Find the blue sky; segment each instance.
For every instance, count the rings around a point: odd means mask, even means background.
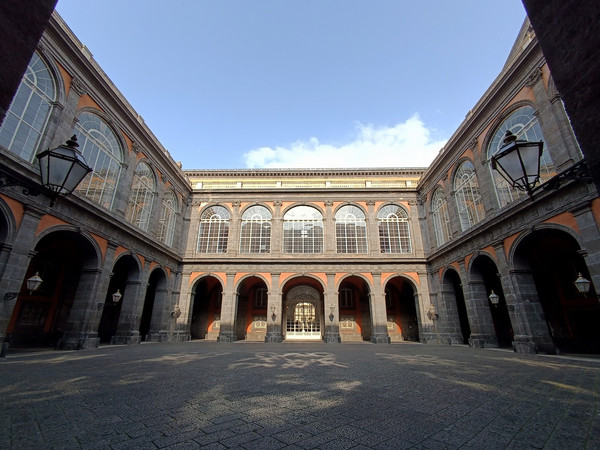
[[[287,167],[412,167],[428,165],[499,73],[526,17],[521,0],[169,0],[58,0],[57,11],[175,159],[188,169]]]

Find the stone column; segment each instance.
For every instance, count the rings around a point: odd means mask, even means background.
[[[169,290],[165,288],[159,289],[157,288],[154,293],[154,300],[150,328],[148,335],[148,340],[152,342],[160,342],[168,340],[168,336],[167,331],[170,320],[170,313],[173,309],[169,308],[170,304],[169,297]]]
[[[428,274],[424,271],[418,271],[419,281],[420,285],[418,290],[414,294],[417,317],[419,325],[419,340],[424,343],[438,341],[438,335],[436,317],[431,317],[427,314],[431,305],[433,305],[432,299],[430,295]]]
[[[232,202],[232,216],[230,220],[230,225],[228,237],[227,254],[236,256],[239,252],[240,234],[241,222],[241,218],[239,212],[241,204],[240,202]]]
[[[327,255],[331,255],[336,254],[336,240],[335,219],[333,215],[333,201],[325,201],[326,210],[325,213],[325,217],[323,218],[324,234],[324,253]]]
[[[283,250],[282,244],[283,240],[283,222],[281,214],[282,201],[274,201],[273,203],[274,209],[272,218],[271,231],[271,236],[270,251],[272,255],[280,255]]]
[[[218,342],[232,342],[236,341],[237,337],[235,326],[235,321],[237,313],[237,293],[235,289],[234,282],[235,273],[227,273],[227,280],[223,295],[221,307],[221,316],[220,329],[218,338]]]
[[[0,282],[0,344],[4,343],[6,336],[6,330],[11,317],[28,268],[32,258],[35,254],[32,247],[35,237],[36,230],[43,213],[31,207],[26,206],[22,220],[16,234],[14,242],[6,260],[6,264]]]
[[[372,325],[372,331],[371,342],[376,343],[390,343],[390,339],[387,327],[387,312],[385,298],[381,283],[381,274],[373,274],[373,282],[372,291],[370,295],[370,302]]]
[[[368,208],[366,221],[367,223],[367,235],[369,248],[369,252],[371,256],[378,256],[381,254],[380,249],[379,236],[378,223],[375,211],[374,209],[375,205],[375,201],[370,200],[366,202]]]
[[[592,282],[597,290],[600,289],[600,233],[591,208],[591,204],[587,204],[572,211],[578,225],[583,246],[580,252],[585,261]]]
[[[340,343],[341,339],[339,331],[339,298],[338,293],[335,287],[335,273],[327,273],[327,283],[324,298],[324,317],[325,321],[324,332],[325,330],[324,341],[327,343]]]
[[[147,287],[148,274],[144,273],[142,280],[127,280],[125,288],[121,300],[122,304],[116,333],[112,340],[112,344],[138,344],[142,341],[139,332],[139,326],[143,304]]]
[[[106,254],[102,263],[102,268],[98,271],[90,271],[82,276],[78,284],[76,297],[68,320],[67,327],[59,345],[62,349],[76,349],[97,348],[100,342],[98,334],[98,329],[102,314],[102,309],[105,305],[105,301],[114,263],[114,255],[118,244],[113,241],[108,241]],[[80,300],[80,292],[94,294]]]
[[[172,325],[172,332],[170,340],[180,342],[191,340],[191,324],[193,308],[193,297],[196,293],[191,291],[190,279],[191,273],[187,271],[182,273],[181,271],[176,274],[175,286],[180,288],[178,296],[176,296],[174,290],[173,297],[181,312],[179,316],[174,318]]]
[[[469,340],[469,345],[476,348],[491,347],[498,347],[498,342],[489,305],[485,285],[483,281],[472,281],[467,275],[465,268],[465,261],[461,260],[459,265],[460,267],[460,276],[463,281],[463,291],[471,333]]]
[[[272,343],[277,343],[282,342],[282,326],[283,314],[282,295],[279,284],[279,278],[280,274],[276,273],[277,274],[271,274],[271,285],[268,292],[267,319],[267,333],[265,338],[265,342]]]
[[[550,353],[555,353],[554,345],[544,318],[544,313],[535,288],[529,293],[521,292],[519,286],[515,283],[520,277],[515,271],[511,272],[505,255],[503,241],[493,244],[497,257],[497,264],[505,300],[514,334],[514,348],[517,353],[535,353],[539,348]],[[530,282],[534,282],[531,274]]]

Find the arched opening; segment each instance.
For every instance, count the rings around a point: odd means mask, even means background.
[[[587,280],[591,280],[588,269],[576,240],[566,232],[554,229],[541,229],[533,232],[522,241],[515,250],[514,261],[520,291],[527,294],[529,301],[539,301],[542,307],[549,332],[554,344],[560,352],[593,353],[600,353],[600,305],[594,286],[590,285],[590,292],[586,295],[578,293],[573,283],[580,272]]]
[[[282,319],[284,324],[284,340],[320,340],[324,337],[322,332],[324,323],[323,300],[323,288],[317,281],[308,277],[300,277],[289,281],[284,287],[283,293],[284,297],[283,315]]]
[[[263,280],[258,277],[249,277],[243,281],[239,287],[237,299],[238,303],[237,309],[236,328],[237,340],[243,340],[264,342],[267,330],[267,311],[268,293],[266,285]]]
[[[398,276],[391,279],[386,283],[385,294],[388,333],[390,337],[390,342],[410,341],[419,342],[419,333],[418,318],[416,309],[415,292],[413,285],[410,281],[403,277]]]
[[[503,291],[496,264],[492,259],[484,255],[479,255],[473,262],[471,268],[471,282],[474,295],[479,296],[485,296],[485,304],[489,305],[492,320],[495,334],[498,342],[498,347],[512,347],[512,343],[514,339],[514,335]],[[499,297],[498,305],[493,306],[489,300],[489,296],[493,290]]]
[[[157,314],[155,313],[156,307],[165,306],[160,304],[155,305],[165,299],[160,294],[165,293],[166,283],[166,278],[163,271],[159,269],[157,269],[152,272],[149,279],[145,297],[139,329],[141,340],[144,341],[152,340],[150,333],[153,327],[152,326],[153,319]]]
[[[197,281],[194,287],[191,326],[190,331],[191,339],[196,339],[217,340],[220,330],[221,312],[221,308],[223,288],[220,281],[216,277],[210,276],[206,276]]]
[[[457,339],[459,344],[468,344],[471,333],[466,305],[460,277],[455,270],[447,270],[443,277],[442,290],[443,301],[445,306],[447,326],[450,339]]]
[[[370,290],[368,285],[361,277],[353,276],[343,280],[338,290],[339,326],[340,338],[342,342],[369,340],[371,339],[372,330],[370,308]]]
[[[57,231],[42,238],[35,248],[36,253],[28,268],[7,329],[13,347],[40,347],[57,346],[65,332],[71,331],[70,315],[78,296],[77,289],[84,270],[97,267],[97,259],[95,250],[89,241],[79,234],[69,231]],[[25,281],[36,273],[44,280],[36,292],[28,292]]]
[[[129,282],[134,282],[139,279],[139,267],[135,259],[130,255],[124,255],[114,265],[113,271],[105,297],[104,305],[98,329],[98,333],[101,343],[112,343],[114,337],[117,333],[123,305],[127,302],[133,302],[135,293],[132,293],[133,286],[128,287]],[[118,303],[113,303],[113,294],[118,291],[123,295]]]

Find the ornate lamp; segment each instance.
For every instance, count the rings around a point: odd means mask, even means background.
[[[490,301],[494,306],[498,305],[500,297],[492,290],[489,296],[488,297]]]
[[[37,157],[39,161],[41,178],[42,185],[51,192],[51,207],[56,197],[61,196],[65,196],[71,193],[88,173],[92,170],[87,164],[79,150],[76,136],[74,134],[70,140],[66,140],[66,145],[62,145],[52,150],[48,149],[38,154]]]
[[[540,178],[540,160],[543,150],[543,141],[535,142],[520,140],[509,130],[507,130],[504,139],[504,145],[497,153],[493,155],[491,160],[492,168],[500,173],[503,178],[514,188],[525,191],[531,196],[533,188]]]
[[[122,298],[122,294],[121,294],[119,289],[114,293],[112,295],[112,300],[114,304],[117,304],[120,300]]]
[[[590,281],[584,277],[583,277],[581,273],[578,273],[578,278],[574,281],[574,285],[576,286],[578,292],[585,295],[589,292],[590,286]]]
[[[42,283],[43,281],[38,272],[36,272],[33,276],[27,279],[26,282],[27,288],[31,294],[37,290]]]

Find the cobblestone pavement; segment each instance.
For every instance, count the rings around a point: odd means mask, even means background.
[[[177,344],[145,344],[134,346],[116,346],[73,352],[10,353],[0,364],[0,449],[82,448],[87,449],[186,449],[199,448],[291,449],[400,448],[438,449],[551,448],[600,448],[600,360],[515,354],[511,352],[451,346],[408,344],[269,344],[192,342]]]

